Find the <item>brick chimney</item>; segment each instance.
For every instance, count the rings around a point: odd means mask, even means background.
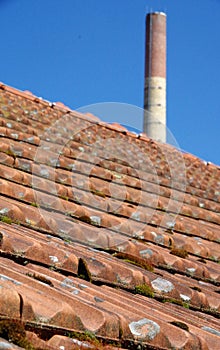
[[[145,70],[144,108],[145,110],[144,115],[144,120],[143,131],[151,138],[162,142],[166,142],[166,14],[159,12],[148,13],[146,17],[146,37]]]

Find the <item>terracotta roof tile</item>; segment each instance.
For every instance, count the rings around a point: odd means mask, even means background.
[[[189,154],[182,153],[169,145],[157,143],[143,134],[137,136],[118,125],[110,125],[89,114],[80,114],[59,103],[51,103],[31,94],[0,84],[0,303],[0,335],[6,338],[0,342],[6,348],[17,349],[16,345],[6,343],[9,330],[6,319],[23,324],[25,341],[43,349],[107,348],[142,349],[218,349],[220,304],[219,298],[220,276],[219,272],[220,216],[220,167],[205,162]],[[1,323],[8,331],[1,331]]]

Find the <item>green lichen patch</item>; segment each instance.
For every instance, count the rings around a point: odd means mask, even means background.
[[[0,320],[0,337],[1,337],[27,350],[34,350],[34,348],[28,340],[27,341],[25,329],[23,324],[20,320],[16,320],[10,319],[12,320]]]
[[[105,198],[106,197],[105,193],[99,190],[94,189],[90,191],[92,192],[91,193],[100,197]]]
[[[152,286],[150,286],[145,283],[135,286],[135,290],[134,290],[136,294],[138,294],[146,296],[152,298],[154,297],[154,293],[152,288],[150,287]]]
[[[68,337],[77,339],[78,340],[82,342],[87,342],[93,347],[98,350],[104,349],[104,347],[101,341],[96,337],[95,333],[92,332],[88,330],[86,330],[86,331],[82,333],[78,332],[72,332],[68,333]]]
[[[13,222],[13,221],[10,217],[3,215],[4,216],[0,216],[0,221],[1,221],[8,224],[12,224]]]
[[[34,202],[33,202],[29,204],[31,205],[31,206],[39,208],[40,206],[38,203]]]
[[[131,255],[131,254],[121,252],[117,252],[112,255],[120,259],[123,259],[124,261],[142,268],[148,271],[149,271],[153,272],[154,270],[153,265],[148,261],[146,261],[146,259]]]

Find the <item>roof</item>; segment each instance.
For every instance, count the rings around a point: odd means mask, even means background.
[[[150,139],[145,135],[136,135],[117,125],[108,125],[92,115],[80,114],[59,103],[50,103],[31,94],[0,84],[0,291],[0,345],[10,349],[24,348],[59,349],[113,348],[134,349],[189,349],[218,350],[220,333],[219,317],[220,313],[220,276],[219,272],[220,250],[220,167],[207,163],[192,155],[183,153],[169,145],[161,144]]]

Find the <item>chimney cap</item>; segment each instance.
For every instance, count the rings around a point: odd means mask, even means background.
[[[166,13],[158,11],[154,11],[156,12],[151,12],[147,14],[147,16],[154,15],[162,15],[166,16]]]

